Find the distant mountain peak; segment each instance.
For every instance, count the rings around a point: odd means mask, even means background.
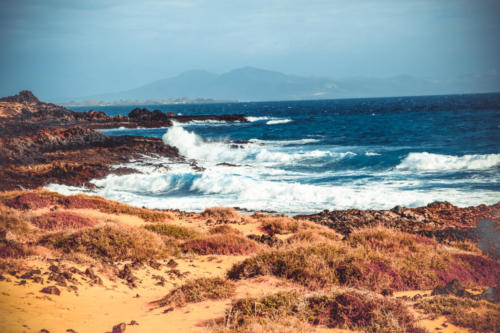
[[[496,76],[485,81],[466,79],[460,80],[440,81],[424,79],[407,75],[399,75],[385,78],[369,77],[353,77],[340,80],[335,80],[323,77],[289,75],[284,73],[250,66],[243,66],[219,75],[202,69],[189,70],[176,76],[156,81],[134,89],[111,94],[100,95],[87,97],[87,99],[97,99],[105,101],[130,100],[153,100],[179,98],[184,97],[192,99],[205,99],[253,101],[351,98],[362,97],[377,97],[400,96],[482,92],[500,90],[500,77]]]

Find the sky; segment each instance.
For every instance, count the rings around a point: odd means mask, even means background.
[[[62,98],[88,96],[134,88],[153,81],[177,75],[192,68],[221,73],[243,66],[252,66],[296,75],[338,78],[361,77],[387,77],[404,74],[426,78],[446,79],[466,75],[500,75],[500,0],[490,0],[244,0],[141,0],[0,0],[0,96],[13,94],[23,89],[29,89],[41,98],[52,100]]]

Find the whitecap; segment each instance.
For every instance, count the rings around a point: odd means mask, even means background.
[[[435,154],[433,153],[424,152],[420,153],[411,153],[402,160],[400,164],[396,166],[396,169],[403,170],[434,171],[444,171],[467,170],[481,170],[488,169],[500,165],[500,154],[474,154],[459,156]]]
[[[317,159],[328,157],[334,159],[340,159],[354,155],[356,153],[348,152],[335,152],[326,150],[298,151],[289,152],[272,150],[263,147],[257,144],[244,145],[240,148],[236,149],[231,149],[231,143],[222,142],[220,141],[208,142],[204,140],[194,132],[188,131],[183,127],[174,125],[163,135],[162,139],[165,144],[176,147],[183,156],[205,163],[228,163],[239,164],[243,163],[250,164],[260,163],[275,164],[280,164],[297,163],[303,160]]]
[[[270,120],[266,122],[266,125],[272,125],[283,124],[292,122],[292,120],[287,118],[288,119],[280,119]]]

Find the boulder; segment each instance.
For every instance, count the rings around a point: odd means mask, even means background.
[[[60,290],[55,286],[51,286],[43,288],[40,292],[53,295],[60,295]]]
[[[112,329],[112,333],[124,333],[126,329],[126,323],[122,323],[115,325]]]
[[[465,297],[470,295],[465,289],[461,283],[458,280],[454,279],[446,284],[445,286],[438,286],[433,290],[432,295],[453,295],[459,297]]]

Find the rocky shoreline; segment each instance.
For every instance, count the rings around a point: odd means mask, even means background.
[[[500,264],[499,257],[500,204],[461,208],[446,202],[435,202],[419,208],[394,207],[390,210],[325,210],[316,214],[289,216],[223,207],[211,207],[200,213],[140,208],[94,196],[61,194],[40,189],[50,183],[92,187],[90,180],[114,173],[123,174],[138,171],[115,166],[146,156],[162,156],[197,169],[196,161],[188,160],[174,147],[166,145],[159,139],[129,136],[107,136],[96,129],[123,127],[169,127],[173,122],[206,121],[247,121],[244,115],[214,116],[182,116],[136,108],[127,116],[110,117],[100,112],[77,113],[56,105],[41,102],[29,92],[24,91],[17,95],[0,99],[0,308],[2,332],[156,332],[166,328],[171,332],[395,332],[421,333],[430,332],[498,332],[500,328]],[[234,142],[235,149],[245,142]]]
[[[96,129],[145,127],[144,128],[171,127],[173,122],[186,123],[193,121],[247,122],[245,115],[207,115],[189,116],[137,108],[131,111],[128,116],[120,116],[111,117],[101,112],[92,111],[84,112],[75,112],[54,104],[40,102],[30,91],[23,91],[16,95],[0,99],[0,178],[4,181],[0,182],[0,190],[9,190],[23,188],[32,189],[52,183],[92,186],[89,181],[95,178],[101,178],[111,173],[135,172],[125,168],[112,169],[111,166],[144,156],[166,156],[180,163],[185,162],[196,168],[195,162],[186,160],[179,155],[177,149],[164,144],[160,139],[129,136],[109,137]]]

